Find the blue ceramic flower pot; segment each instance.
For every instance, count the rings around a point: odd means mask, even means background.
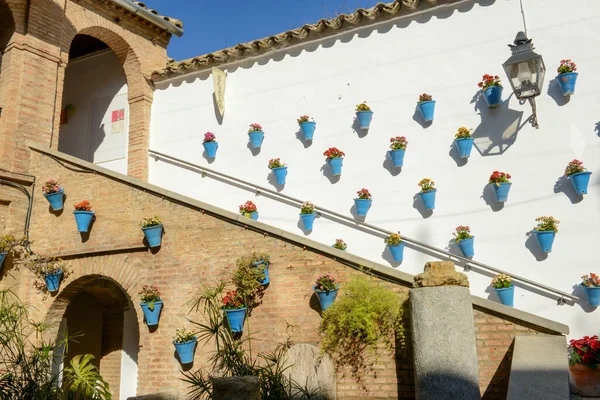
[[[372,111],[360,111],[356,113],[358,118],[359,124],[361,130],[368,130],[372,119],[373,113]]]
[[[242,213],[240,214],[247,217],[253,220],[257,220],[258,219],[259,213],[256,211],[249,214],[249,215]]]
[[[251,264],[256,267],[265,264],[265,267],[263,271],[264,275],[264,279],[263,279],[259,282],[263,285],[266,285],[270,283],[269,272],[269,270],[270,262],[266,262],[266,264],[264,260],[260,260],[262,261],[254,262]]]
[[[498,185],[494,183],[491,184],[495,194],[497,202],[506,202],[512,183],[508,182],[504,183],[500,183],[500,185]]]
[[[331,169],[332,175],[335,176],[340,176],[342,171],[343,162],[343,158],[341,157],[337,157],[339,158],[328,158],[326,162],[327,162]]]
[[[568,178],[571,182],[577,194],[587,194],[588,186],[590,178],[591,172],[589,171],[581,172],[569,175]]]
[[[89,226],[95,215],[93,211],[82,211],[74,210],[73,213],[75,217],[77,228],[79,232],[88,232]]]
[[[458,245],[464,257],[473,257],[474,255],[474,236],[468,239],[464,239],[459,241]]]
[[[394,261],[403,261],[403,254],[405,246],[404,242],[399,243],[401,244],[391,246],[389,245],[387,246],[391,253]]]
[[[147,326],[154,326],[158,325],[159,318],[162,308],[163,304],[164,303],[160,300],[154,302],[154,306],[153,310],[150,310],[148,303],[140,302],[140,303]]]
[[[310,231],[314,230],[313,229],[313,224],[314,222],[316,217],[316,213],[313,212],[312,214],[300,214],[300,217],[303,223],[305,230]]]
[[[148,242],[149,247],[153,248],[161,245],[161,241],[163,230],[163,225],[154,226],[142,228],[142,230]]]
[[[46,283],[47,289],[50,292],[54,292],[58,290],[60,285],[61,279],[63,275],[63,271],[58,271],[57,273],[53,274],[49,274],[44,277]]]
[[[563,94],[563,96],[568,96],[574,94],[576,82],[577,81],[578,73],[576,72],[571,72],[567,73],[559,74],[556,78],[559,84]]]
[[[599,306],[600,304],[600,287],[593,287],[583,286],[585,289],[589,304],[593,306]]]
[[[60,191],[54,193],[48,194],[44,193],[44,196],[47,200],[54,211],[63,210],[63,205],[64,191],[61,187]]]
[[[243,331],[243,327],[246,315],[246,308],[244,307],[240,309],[224,310],[225,311],[228,322],[230,328],[233,333],[238,333]]]
[[[435,201],[437,189],[435,189],[435,190],[427,192],[420,192],[419,194],[427,210],[431,210],[435,209]]]
[[[260,131],[252,131],[254,132],[249,132],[248,134],[250,138],[251,144],[253,148],[260,148],[264,139],[264,132]]]
[[[458,138],[460,139],[455,139],[455,147],[457,150],[461,159],[469,158],[470,156],[473,145],[474,140],[471,138]]]
[[[556,232],[552,231],[534,231],[535,234],[540,247],[544,253],[548,253],[552,251],[553,242],[555,237]]]
[[[325,291],[317,290],[315,285],[313,289],[316,294],[318,299],[321,306],[322,311],[326,311],[330,307],[337,297],[339,286],[334,290],[329,291]]]
[[[487,104],[489,108],[499,108],[502,98],[502,92],[503,88],[499,86],[493,86],[487,88],[484,92],[484,97]]]
[[[425,122],[430,122],[433,120],[434,116],[435,107],[436,101],[432,100],[431,101],[427,101],[418,103],[418,108],[422,117]]]
[[[514,285],[511,284],[511,286],[507,288],[494,288],[494,289],[498,295],[502,303],[503,304],[507,306],[513,307],[514,305]]]
[[[180,360],[181,364],[188,364],[193,362],[194,356],[194,351],[197,343],[197,339],[195,337],[188,342],[179,343],[173,342]]]
[[[209,158],[215,158],[218,147],[218,142],[214,141],[210,142],[205,142],[204,141],[203,146]]]
[[[362,217],[366,216],[367,213],[370,207],[371,207],[372,201],[371,199],[354,199],[356,210],[357,215]]]
[[[387,152],[387,156],[392,160],[394,167],[402,167],[406,149],[399,149],[397,150],[391,150]]]
[[[316,122],[312,121],[308,121],[310,122],[304,122],[300,124],[301,129],[304,135],[305,140],[313,140],[314,133],[316,128]]]
[[[9,252],[0,252],[0,270],[6,257],[8,253]]]
[[[273,168],[272,170],[275,176],[277,184],[280,185],[284,185],[287,174],[287,166],[283,166],[285,167]]]

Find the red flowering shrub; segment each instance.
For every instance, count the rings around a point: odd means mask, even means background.
[[[496,75],[494,76],[488,74],[484,74],[486,75],[483,75],[482,79],[483,80],[478,83],[478,87],[482,89],[482,90],[486,90],[487,88],[495,86],[502,87],[499,76]]]
[[[424,93],[419,96],[419,103],[428,101],[432,101],[432,96],[428,94]]]
[[[501,183],[509,183],[510,178],[511,180],[511,176],[510,174],[498,171],[494,171],[491,175],[489,179],[489,184],[495,184],[499,187]]]
[[[335,147],[330,147],[332,148],[327,149],[323,154],[327,159],[336,158],[341,158],[345,156],[345,153]]]
[[[581,277],[582,281],[581,285],[588,287],[600,287],[600,278],[597,274],[593,273],[588,274],[584,275]]]
[[[582,172],[586,171],[586,168],[584,167],[582,162],[576,159],[574,159],[568,164],[565,170],[565,175],[568,176],[573,174]]]
[[[224,296],[222,301],[223,305],[223,309],[227,310],[231,310],[243,308],[244,306],[242,299],[237,295],[239,294],[235,291],[230,291]]]
[[[257,207],[252,201],[248,201],[242,205],[239,206],[239,209],[240,213],[244,214],[248,214],[257,211]]]
[[[372,198],[371,194],[370,193],[367,189],[364,188],[358,191],[357,190],[358,198],[359,199],[363,199],[367,200]]]
[[[585,336],[581,339],[577,340],[571,340],[569,346],[570,352],[569,361],[570,365],[581,364],[595,368],[599,362],[600,352],[600,342],[597,335],[591,337]]]
[[[92,208],[90,202],[86,200],[74,205],[75,210],[80,211],[91,211]]]
[[[577,70],[576,65],[574,62],[569,59],[565,59],[567,60],[561,60],[560,65],[557,69],[557,72],[560,74],[565,73],[574,72]]]

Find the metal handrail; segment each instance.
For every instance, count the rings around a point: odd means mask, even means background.
[[[565,298],[575,302],[579,300],[579,297],[545,285],[493,267],[486,264],[457,255],[443,249],[435,247],[401,234],[402,240],[417,247],[421,247],[448,257],[450,259],[455,259],[463,262],[465,271],[471,270],[471,266],[475,266],[490,271],[508,275],[515,281],[559,295],[557,303],[560,305],[565,304]],[[305,202],[298,199],[225,174],[154,150],[148,149],[149,154],[155,158],[155,160],[162,159],[196,169],[202,173],[202,177],[213,175],[227,180],[232,181],[252,189],[257,194],[266,193],[272,196],[281,198],[300,205]],[[327,214],[359,226],[387,235],[395,233],[387,230],[361,221],[355,220],[331,210],[314,205],[317,215],[322,214]]]

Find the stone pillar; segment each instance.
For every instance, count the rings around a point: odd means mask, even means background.
[[[331,358],[328,354],[322,354],[320,349],[316,346],[305,343],[292,345],[287,351],[285,357],[285,362],[286,374],[290,380],[296,383],[300,386],[314,391],[318,391],[318,395],[311,398],[317,400],[334,400],[337,398],[336,387],[336,373],[335,366]],[[301,394],[292,389],[292,398],[302,398]]]
[[[416,398],[423,400],[476,400],[480,400],[479,378],[472,304],[467,276],[456,271],[453,262],[426,262],[425,273],[415,276],[414,288],[410,290],[410,305]]]
[[[254,376],[238,376],[234,377],[215,378],[212,380],[213,386],[213,400],[261,400],[260,387],[258,378]]]

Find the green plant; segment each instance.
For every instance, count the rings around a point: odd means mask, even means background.
[[[59,364],[64,358],[64,354],[57,353],[55,349],[64,347],[64,353],[68,353],[70,341],[76,337],[65,332],[51,342],[47,340],[49,327],[32,319],[28,309],[11,290],[0,290],[0,399],[60,400],[65,398],[80,399],[84,398],[78,388],[86,387],[91,389],[85,399],[111,400],[108,386],[96,369],[92,371],[86,364],[78,363],[82,356],[75,356],[70,368],[66,368],[62,371],[53,371],[53,364]],[[60,374],[63,374],[64,386],[57,385]]]
[[[301,207],[301,214],[313,214],[314,212],[314,207],[313,203],[307,201],[303,203]]]
[[[569,348],[570,352],[569,357],[569,365],[582,364],[592,368],[596,368],[600,362],[600,342],[597,335],[591,337],[585,336],[581,339],[575,340],[574,339],[570,340]]]
[[[576,173],[585,172],[586,168],[584,167],[582,162],[576,159],[574,159],[568,164],[565,170],[565,175],[568,176]]]
[[[248,308],[248,314],[254,308],[259,305],[264,294],[264,287],[261,283],[265,278],[265,270],[271,257],[265,253],[253,253],[249,256],[244,256],[236,260],[236,267],[231,276],[231,282],[236,288],[236,294]]]
[[[469,226],[458,226],[455,233],[453,233],[453,235],[455,237],[455,241],[458,245],[462,239],[463,240],[469,239],[473,237],[470,233],[470,229]]]
[[[366,101],[362,103],[357,105],[356,108],[356,112],[371,111],[371,109],[366,103]]]
[[[488,74],[484,74],[486,75],[483,75],[482,79],[483,80],[478,83],[478,87],[479,87],[484,91],[488,88],[496,86],[498,87],[502,87],[499,76],[493,76]]]
[[[461,139],[470,138],[471,136],[471,132],[472,130],[465,127],[460,127],[455,135],[456,140],[457,139]]]
[[[189,385],[188,399],[212,399],[212,379],[214,371],[220,377],[245,376],[254,376],[258,377],[261,389],[261,399],[267,400],[312,399],[322,394],[319,388],[311,390],[289,379],[285,373],[290,366],[286,366],[285,352],[294,344],[288,338],[271,352],[259,353],[256,357],[252,357],[252,336],[248,335],[238,339],[224,326],[221,308],[223,294],[226,286],[226,282],[220,282],[214,288],[203,284],[198,295],[187,303],[191,311],[202,312],[203,321],[199,322],[191,321],[198,329],[198,340],[204,344],[209,343],[215,347],[214,351],[209,353],[207,364],[195,371],[182,372],[183,376],[182,380]]]
[[[494,171],[491,175],[488,182],[490,184],[496,184],[494,185],[499,186],[503,183],[509,183],[511,178],[512,178],[510,174],[503,172],[498,171]]]
[[[560,74],[564,73],[575,72],[577,69],[576,64],[572,61],[569,59],[565,59],[567,60],[561,60],[559,67],[557,68],[557,72]]]
[[[46,293],[47,291],[45,280],[46,275],[53,275],[62,271],[62,280],[67,278],[71,275],[71,270],[68,263],[59,258],[50,257],[50,258],[43,257],[33,253],[31,254],[27,254],[20,263],[32,272],[33,272],[36,278],[34,285],[39,292]]]
[[[149,310],[154,311],[155,302],[160,301],[160,291],[158,287],[154,285],[143,285],[143,286],[139,293],[141,302],[147,303]]]
[[[232,310],[241,309],[245,307],[243,300],[236,291],[229,291],[223,298],[222,302],[224,310]]]
[[[286,166],[286,164],[281,162],[280,158],[275,158],[277,159],[273,159],[269,160],[268,166],[270,169],[281,168]]]
[[[393,233],[386,236],[385,241],[386,245],[391,246],[395,246],[401,244],[403,240],[402,239],[399,232],[397,233]]]
[[[239,211],[241,215],[243,215],[248,218],[251,218],[253,212],[257,212],[257,206],[251,201],[246,201],[244,204],[239,206]]]
[[[357,190],[358,199],[369,200],[373,197],[372,196],[368,190],[364,188],[358,191]]]
[[[335,147],[330,147],[332,148],[327,149],[323,154],[327,159],[338,158],[343,158],[345,155],[345,153]]]
[[[157,215],[147,218],[143,218],[140,222],[141,227],[144,228],[150,227],[159,226],[163,224],[159,217]]]
[[[423,193],[432,191],[436,190],[435,186],[434,188],[435,182],[428,178],[423,178],[418,184],[421,188],[421,192],[423,192]]]
[[[336,239],[336,241],[333,246],[333,247],[337,249],[342,250],[342,251],[347,249],[347,244],[341,239]]]
[[[492,280],[492,285],[496,288],[498,289],[503,288],[508,288],[513,285],[512,284],[512,279],[509,275],[503,274],[497,274]]]
[[[542,216],[535,219],[536,222],[537,220],[538,224],[534,229],[536,231],[551,231],[558,232],[558,230],[557,226],[560,222],[560,221],[551,216]]]
[[[307,122],[309,122],[313,119],[307,115],[301,115],[297,120],[298,124],[301,124]]]
[[[337,290],[339,286],[339,282],[330,274],[328,273],[321,276],[316,279],[315,285],[315,289],[319,291],[323,291],[327,292]]]
[[[48,194],[57,193],[62,189],[57,179],[51,178],[46,181],[42,187],[42,189],[43,193]]]
[[[381,349],[381,345],[392,353],[396,350],[396,344],[401,347],[404,342],[403,314],[407,297],[396,293],[385,287],[382,283],[362,275],[354,277],[344,285],[344,295],[340,297],[324,313],[319,329],[322,349],[331,355],[338,366],[350,366],[353,377],[360,383],[365,369],[371,365],[367,363],[365,351],[372,355],[376,358]]]
[[[390,138],[390,143],[391,141],[390,148],[391,150],[395,150],[406,149],[408,142],[405,136],[398,136]]]
[[[14,235],[7,234],[0,237],[0,253],[7,253],[14,252],[17,247],[26,245],[26,239],[24,238],[17,239]]]
[[[74,356],[70,363],[70,366],[64,369],[64,384],[68,391],[70,400],[85,400],[89,399],[98,400],[111,400],[111,395],[108,383],[101,378],[98,368],[91,362],[95,357],[89,353],[84,355],[78,355]]]
[[[196,338],[196,334],[194,332],[188,331],[184,328],[176,329],[176,333],[173,339],[174,343],[184,343],[192,340]]]
[[[582,281],[581,285],[583,286],[590,287],[600,287],[600,278],[597,274],[593,273],[588,274],[590,275],[586,274],[581,277]]]

